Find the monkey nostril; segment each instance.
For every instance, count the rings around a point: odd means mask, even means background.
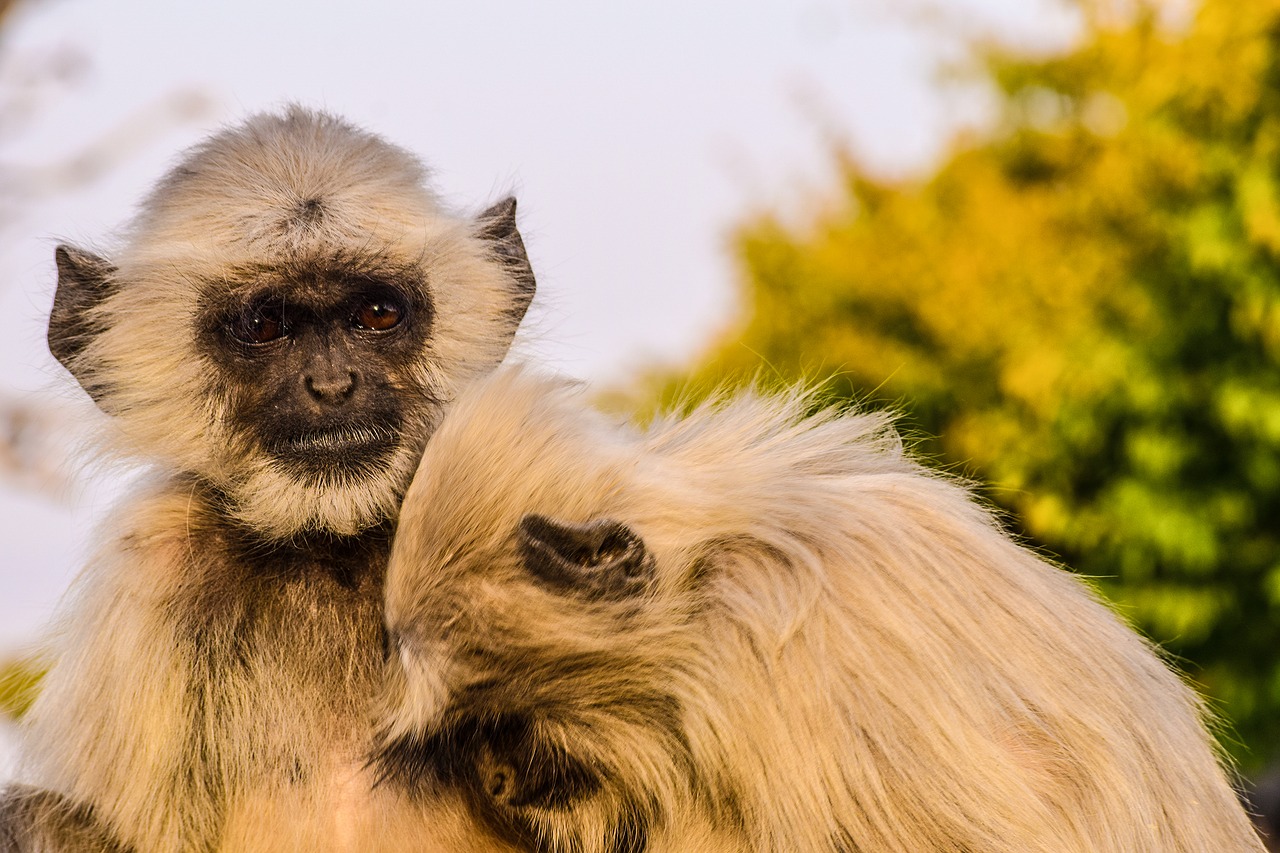
[[[304,376],[304,385],[309,394],[318,402],[331,403],[342,403],[351,397],[356,389],[358,382],[358,375],[353,371],[325,376],[320,376],[309,374]]]

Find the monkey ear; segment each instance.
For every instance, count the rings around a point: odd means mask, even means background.
[[[655,563],[641,538],[623,523],[603,519],[581,524],[561,522],[530,513],[520,521],[517,536],[525,567],[534,577],[556,591],[574,594],[595,600],[620,600],[639,593],[645,589],[655,572]]]
[[[516,326],[521,321],[534,295],[536,288],[535,278],[521,237],[516,226],[516,199],[512,196],[500,201],[481,213],[477,219],[478,230],[477,235],[488,244],[495,258],[506,270],[516,284],[517,290],[510,314]]]
[[[99,383],[89,381],[83,366],[77,362],[77,358],[87,344],[100,330],[92,316],[92,310],[103,302],[114,290],[113,275],[116,268],[105,259],[86,251],[64,244],[57,247],[55,252],[58,280],[49,322],[47,339],[51,353],[77,380],[95,400],[99,401],[103,389]]]

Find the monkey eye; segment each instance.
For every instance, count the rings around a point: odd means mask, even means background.
[[[278,297],[269,297],[251,302],[229,324],[231,333],[240,341],[250,344],[265,344],[283,337],[288,333],[288,327],[285,321],[283,299]]]
[[[368,299],[357,307],[352,316],[351,323],[355,328],[374,331],[386,331],[396,326],[401,322],[405,312],[403,304],[396,298],[386,295],[380,295]]]

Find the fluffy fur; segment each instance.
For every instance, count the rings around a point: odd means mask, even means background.
[[[389,784],[427,801],[454,790],[501,835],[530,849],[579,853],[687,850],[947,853],[1217,853],[1262,850],[1207,736],[1203,709],[1190,689],[1079,580],[1016,544],[960,486],[925,471],[905,456],[886,416],[829,411],[805,418],[806,398],[739,395],[635,431],[591,412],[563,385],[508,371],[469,391],[434,435],[406,499],[388,578],[388,621],[399,652],[388,690],[379,765]],[[531,571],[529,530],[614,530],[614,553],[632,548],[626,528],[648,549],[614,588],[598,575],[609,555],[583,557],[580,589],[564,585],[564,574]]]
[[[501,361],[534,290],[514,219],[514,199],[499,204],[472,221],[446,211],[424,183],[424,167],[403,150],[329,115],[293,108],[224,130],[187,154],[145,202],[123,245],[110,260],[68,246],[58,249],[59,285],[50,326],[50,348],[110,416],[104,441],[120,455],[152,464],[153,473],[105,526],[99,548],[74,590],[51,671],[27,722],[22,786],[0,796],[0,840],[20,850],[242,851],[246,850],[500,850],[456,802],[410,803],[390,790],[375,791],[363,764],[369,738],[367,706],[382,676],[382,580],[398,506],[428,435],[457,391]],[[374,425],[327,402],[319,431],[300,431],[287,461],[269,451],[277,405],[254,403],[269,370],[291,377],[271,361],[301,351],[302,341],[284,338],[256,348],[234,339],[224,313],[268,286],[337,317],[337,331],[317,331],[316,359],[362,371],[385,350],[385,373],[363,372],[378,405],[396,403],[394,426]],[[345,323],[344,306],[366,286],[399,292],[412,318],[386,334]],[[316,407],[297,383],[289,393]]]

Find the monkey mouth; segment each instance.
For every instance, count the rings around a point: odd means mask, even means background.
[[[269,452],[280,460],[310,468],[330,469],[361,468],[385,462],[398,445],[398,432],[384,426],[358,425],[344,425],[338,427],[305,431],[296,435],[279,437],[270,444]]]

